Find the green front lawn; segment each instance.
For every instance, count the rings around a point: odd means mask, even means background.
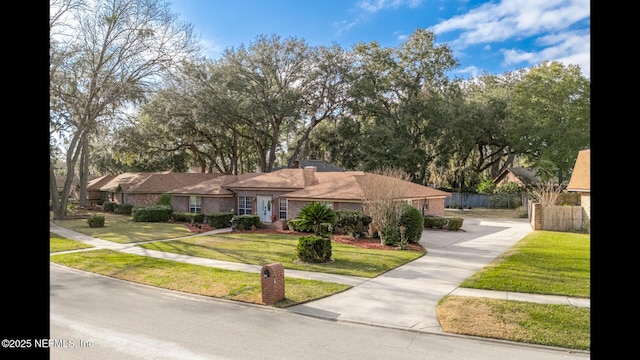
[[[50,258],[52,262],[82,270],[116,278],[157,287],[189,293],[250,303],[263,304],[260,274],[228,270],[198,265],[194,265],[149,257],[117,252],[110,250],[90,250],[76,253],[53,255]],[[351,286],[321,281],[290,278],[285,276],[285,298],[274,305],[278,307],[286,307],[318,299],[344,291]]]
[[[50,252],[53,253],[63,251],[67,251],[80,249],[91,248],[92,246],[79,241],[72,240],[61,236],[50,231]]]
[[[405,250],[387,250],[365,249],[350,245],[332,242],[332,257],[334,261],[329,263],[309,264],[297,262],[296,249],[300,235],[280,234],[225,233],[164,242],[156,242],[137,245],[146,249],[155,250],[212,259],[258,265],[263,265],[276,262],[281,263],[285,269],[290,269],[356,276],[372,278],[392,269],[423,256],[424,252]]]
[[[472,297],[446,296],[440,302],[437,309],[438,319],[445,332],[574,349],[590,350],[590,335],[591,331],[590,308],[580,308],[569,305],[537,304],[524,302]],[[460,287],[528,293],[590,298],[590,234],[544,231],[534,231],[526,236],[516,244],[478,272],[462,283]]]
[[[546,231],[536,231],[529,234],[515,245],[460,285],[462,287],[527,293],[531,293],[577,297],[590,297],[590,234]]]
[[[174,223],[134,222],[130,216],[104,212],[86,211],[90,216],[94,214],[105,217],[105,223],[104,227],[96,228],[90,228],[86,219],[81,219],[49,220],[53,223],[71,230],[87,235],[101,239],[121,243],[130,243],[146,241],[170,239],[193,235],[183,224]]]
[[[445,332],[584,350],[590,350],[590,309],[563,305],[540,304],[471,297],[446,296],[441,300],[437,310],[440,323]],[[534,231],[459,286],[483,289],[580,297],[590,297],[590,235],[564,232]],[[339,243],[331,243],[334,262],[325,264],[300,264],[294,261],[298,235],[229,233],[138,245],[145,248],[235,262],[263,265],[279,261],[285,268],[372,277],[424,255],[421,251],[370,250]],[[260,280],[258,274],[225,270],[103,250],[91,250],[68,254],[55,254],[50,257],[52,262],[121,279],[174,290],[246,302],[261,303]],[[167,239],[191,235],[185,228],[179,224],[135,223],[128,216],[105,214],[109,228],[90,229],[85,220],[53,221],[60,225],[91,236],[122,243]],[[276,307],[285,307],[321,298],[346,290],[350,286],[318,281],[286,278],[285,297]],[[51,232],[51,250],[62,239]],[[75,242],[67,239],[66,245],[76,246]]]

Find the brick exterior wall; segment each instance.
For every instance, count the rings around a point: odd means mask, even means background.
[[[233,209],[237,208],[235,198],[231,197],[220,198],[208,197],[201,197],[201,209],[203,214],[209,214],[221,212],[229,212]],[[189,212],[189,202],[190,200],[189,196],[182,196],[174,195],[172,198],[172,207],[175,212]]]
[[[155,205],[160,195],[161,194],[150,194],[146,193],[144,194],[125,194],[125,204],[133,205],[136,206]]]
[[[187,196],[174,196],[176,195],[172,196],[172,200],[171,204],[174,212],[188,212],[189,206],[189,197]]]
[[[536,203],[530,202],[529,216],[530,216],[529,220],[532,227],[532,230],[542,230],[543,217],[542,214],[542,205],[538,203]]]
[[[444,216],[445,212],[445,206],[444,199],[427,199],[427,208],[423,210],[423,206],[426,200],[416,200],[411,204],[418,209],[422,214],[424,211],[424,215],[435,216],[440,217]]]

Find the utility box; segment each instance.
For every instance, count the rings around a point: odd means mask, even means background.
[[[284,298],[285,294],[284,273],[284,266],[278,262],[262,266],[261,275],[262,301],[267,305],[273,305]]]

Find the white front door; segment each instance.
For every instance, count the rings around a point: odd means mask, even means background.
[[[259,215],[261,222],[267,223],[271,223],[272,211],[272,198],[269,196],[257,196],[257,211]]]

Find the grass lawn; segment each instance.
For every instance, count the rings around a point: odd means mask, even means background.
[[[89,248],[93,247],[93,246],[86,244],[82,242],[69,239],[61,236],[50,231],[50,252],[53,253],[57,252],[73,250]]]
[[[79,219],[49,220],[55,224],[93,237],[105,240],[121,243],[130,243],[155,240],[160,240],[176,238],[193,235],[183,224],[174,223],[134,222],[130,216],[105,212],[83,211],[91,216],[95,214],[105,217],[105,223],[104,227],[98,228],[90,228],[86,219]]]
[[[473,297],[445,296],[439,303],[437,309],[438,320],[444,332],[505,340],[510,341],[580,350],[590,350],[590,309],[565,305],[543,304]]]
[[[107,276],[157,287],[189,293],[250,303],[263,304],[260,274],[214,268],[205,266],[187,264],[178,262],[100,249],[67,254],[51,255],[51,261],[66,266]],[[278,307],[287,307],[335,294],[350,288],[348,285],[326,282],[285,277],[285,298],[274,305]]]
[[[329,263],[309,264],[296,262],[296,249],[300,235],[276,234],[226,233],[165,242],[156,242],[137,245],[149,249],[219,260],[259,265],[263,265],[275,262],[281,263],[285,269],[290,269],[347,275],[372,278],[424,255],[424,252],[412,251],[396,251],[372,249],[363,249],[356,246],[332,242],[332,257],[334,261]]]
[[[452,333],[477,336],[581,350],[590,350],[590,308],[581,308],[564,305],[541,304],[471,297],[447,296],[440,301],[437,310],[438,319],[444,331]],[[573,297],[590,297],[590,235],[586,234],[548,231],[534,231],[459,286],[464,287],[515,292],[559,295]]]
[[[580,350],[590,350],[590,309],[562,305],[540,304],[472,297],[446,296],[439,302],[437,316],[444,332]],[[534,231],[463,283],[461,287],[590,298],[590,234]],[[140,245],[146,248],[229,261],[261,265],[274,262],[281,262],[285,268],[373,277],[423,255],[422,252],[365,249],[332,242],[332,254],[335,261],[331,263],[305,265],[294,262],[298,235],[229,233]],[[179,263],[104,250],[89,250],[68,254],[52,254],[51,261],[64,265],[117,278],[180,291],[246,302],[261,303],[260,277],[254,274]],[[99,213],[105,216],[106,228],[90,228],[85,219],[53,221],[61,226],[92,236],[121,243],[132,243],[149,240],[174,239],[192,234],[181,224],[134,223],[129,216]],[[275,306],[285,307],[328,296],[346,290],[350,286],[318,281],[286,278],[285,299]],[[515,210],[487,209],[466,209],[462,211],[446,211],[446,217],[478,218],[515,218]],[[78,243],[51,233],[51,252],[76,249]]]
[[[504,253],[460,285],[462,287],[529,293],[559,295],[590,298],[590,235],[564,232],[542,231],[534,231],[528,235]]]

